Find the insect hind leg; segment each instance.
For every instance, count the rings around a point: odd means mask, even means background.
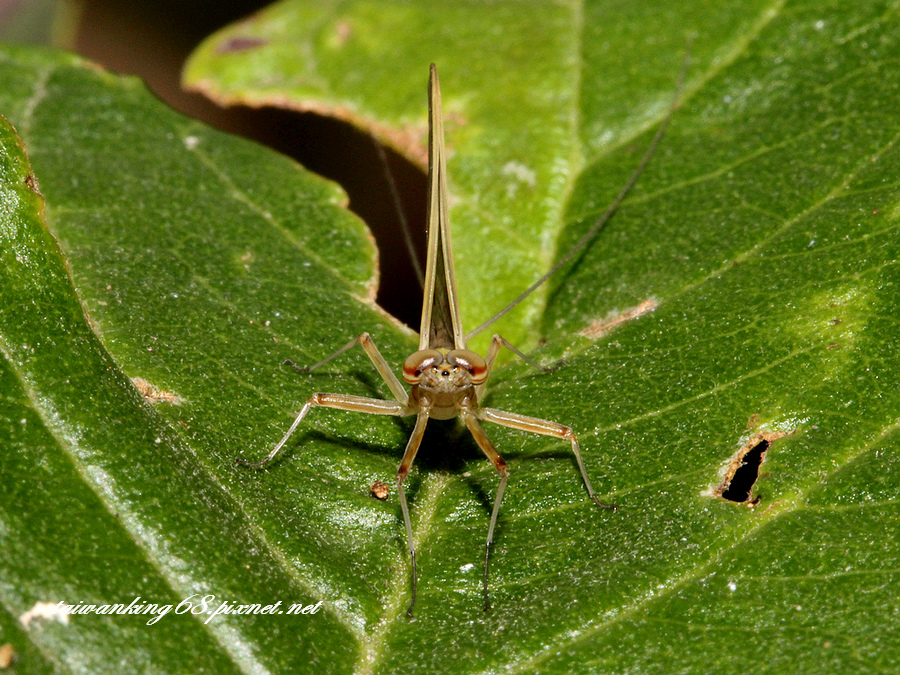
[[[470,412],[464,412],[462,416],[478,445],[501,475],[501,479],[495,499],[486,541],[483,580],[484,612],[491,608],[488,587],[489,556],[500,507],[509,476],[509,467],[499,454],[479,423],[475,415]]]
[[[603,503],[597,497],[589,479],[584,465],[575,433],[570,427],[551,421],[488,408],[482,408],[478,411],[480,419],[523,431],[545,435],[569,441],[588,494],[597,506],[614,510],[618,509],[616,505]]]

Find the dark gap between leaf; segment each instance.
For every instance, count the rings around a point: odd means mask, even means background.
[[[68,47],[116,72],[139,75],[156,95],[176,109],[221,130],[251,138],[293,158],[311,170],[339,183],[350,196],[350,209],[360,216],[373,232],[380,252],[380,285],[376,300],[385,310],[418,331],[420,320],[421,291],[403,241],[399,221],[378,154],[370,137],[346,123],[309,113],[305,114],[273,108],[221,107],[200,94],[183,91],[179,78],[184,61],[200,41],[219,28],[248,15],[269,4],[269,0],[235,0],[224,3],[185,3],[172,0],[136,0],[125,4],[116,0],[87,0],[82,4],[80,24]],[[405,213],[422,261],[425,248],[425,218],[427,178],[423,172],[392,150],[386,149],[390,169],[397,183]]]
[[[745,455],[741,458],[741,462],[730,481],[727,488],[721,495],[725,500],[741,503],[749,502],[752,489],[759,475],[759,468],[770,445],[769,440],[762,440],[747,451]]]
[[[295,159],[308,169],[340,184],[349,196],[349,208],[365,222],[372,232],[379,250],[380,281],[376,300],[385,310],[416,331],[420,326],[422,292],[404,242],[400,217],[395,208],[383,165],[371,136],[342,121],[310,113],[299,113],[272,108],[243,110],[246,125],[240,133]],[[389,148],[385,147],[389,169],[397,185],[406,218],[421,261],[425,260],[425,223],[427,176],[413,164]]]

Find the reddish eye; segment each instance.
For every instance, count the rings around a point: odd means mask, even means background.
[[[403,376],[406,381],[411,384],[417,384],[423,371],[440,363],[444,360],[443,354],[439,350],[430,349],[415,352],[406,359],[403,366]]]
[[[483,383],[486,377],[487,371],[487,367],[483,358],[476,353],[470,350],[451,350],[447,355],[447,360],[451,365],[460,367],[464,369],[469,373],[472,383],[477,385]]]

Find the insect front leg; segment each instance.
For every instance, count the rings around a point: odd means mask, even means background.
[[[478,413],[479,419],[492,422],[507,427],[557,438],[570,441],[572,449],[589,495],[598,506],[615,510],[617,505],[603,503],[596,496],[587,474],[581,455],[576,435],[572,429],[559,423],[489,408],[479,408]]]
[[[500,474],[501,478],[493,508],[486,543],[483,580],[484,612],[490,609],[488,586],[489,555],[500,506],[507,483],[509,474],[508,466],[499,454],[479,423],[475,415],[469,411],[464,411],[462,417],[479,446]]]
[[[501,347],[505,347],[521,359],[541,372],[551,372],[554,368],[546,368],[534,361],[522,352],[506,339],[498,334],[493,334],[485,359],[487,367],[486,374],[482,383],[476,387],[476,398],[480,401],[483,397],[484,392],[488,380]]]
[[[357,344],[362,347],[398,402],[406,405],[408,401],[408,394],[388,363],[377,348],[369,333],[365,331],[319,362],[311,366],[299,366],[289,358],[283,362],[291,365],[297,372],[308,373],[319,368],[347,351]]]
[[[429,408],[423,407],[417,414],[416,424],[408,442],[397,473],[397,489],[399,497],[407,535],[409,552],[411,557],[411,602],[407,610],[408,617],[412,618],[412,613],[416,598],[417,578],[416,553],[408,507],[403,484],[417,453],[421,443],[429,416]]]

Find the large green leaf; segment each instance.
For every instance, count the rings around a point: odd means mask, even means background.
[[[590,249],[503,332],[548,341],[536,357],[567,355],[565,366],[547,375],[514,364],[497,373],[490,404],[571,424],[581,438],[589,474],[602,495],[620,505],[618,514],[591,507],[565,444],[497,428],[488,430],[513,469],[492,560],[493,611],[480,610],[480,558],[496,476],[469,439],[430,435],[409,486],[421,569],[417,618],[405,619],[409,573],[396,496],[381,504],[367,495],[373,479],[390,480],[410,426],[390,419],[316,410],[280,460],[258,471],[234,466],[235,456],[262,457],[278,439],[302,401],[316,390],[387,396],[364,356],[352,352],[314,376],[278,368],[282,358],[313,362],[361,331],[369,329],[390,361],[399,362],[415,342],[370,307],[371,249],[359,224],[339,211],[340,195],[285,159],[167,112],[138,86],[52,54],[8,50],[0,63],[0,108],[24,139],[46,206],[42,212],[20,144],[4,130],[2,302],[4,435],[2,510],[2,628],[26,662],[99,673],[127,660],[146,670],[389,672],[824,671],[887,669],[900,655],[891,627],[897,611],[897,449],[896,228],[900,82],[897,7],[889,4],[689,4],[491,5],[287,2],[226,31],[199,50],[187,77],[224,100],[336,109],[414,152],[423,139],[427,62],[441,66],[452,160],[453,223],[465,317],[471,326],[547,267],[592,221],[624,182],[668,106],[688,32],[696,32],[688,81],[673,126],[636,191]],[[197,592],[243,603],[324,603],[315,616],[166,616],[150,627],[144,617],[72,616],[68,624],[15,620],[38,602],[176,602]],[[760,433],[775,440],[767,453],[755,509],[723,501],[712,492],[736,451]],[[577,332],[650,298],[657,309],[593,341]],[[145,404],[127,379],[139,377],[178,398]]]
[[[595,217],[622,187],[648,142],[640,133],[657,124],[670,106],[688,40],[692,36],[689,100],[694,101],[705,82],[747,55],[746,47],[776,16],[767,3],[743,3],[737,8],[721,2],[668,4],[663,8],[642,3],[461,3],[454,0],[427,3],[428,10],[409,3],[285,0],[211,37],[197,50],[185,68],[185,84],[224,104],[273,105],[326,112],[353,121],[423,163],[427,134],[422,71],[434,60],[441,74],[448,141],[457,268],[461,286],[468,289],[462,317],[470,328],[488,318],[549,266],[556,254],[560,228],[575,217]],[[518,344],[535,343],[547,289],[499,325],[501,332]],[[587,195],[578,193],[579,181],[594,172],[604,178],[591,177]],[[603,313],[621,302],[622,297],[603,295]],[[759,78],[758,69],[748,62],[746,78]],[[738,113],[725,108],[719,116]]]
[[[278,353],[291,347],[274,343],[278,321],[295,322],[296,310],[286,305],[280,318],[259,293],[285,294],[274,274],[289,264],[305,275],[308,294],[328,285],[361,292],[370,267],[362,229],[333,204],[341,199],[329,186],[262,148],[208,131],[162,107],[135,81],[123,81],[66,57],[9,49],[2,56],[3,108],[24,136],[39,175],[35,181],[22,148],[9,125],[3,128],[2,326],[4,431],[2,520],[3,607],[14,618],[50,604],[177,603],[190,596],[242,602],[315,604],[323,591],[285,564],[227,484],[247,477],[234,471],[236,453],[257,447],[260,392],[288,382],[277,369]],[[67,623],[32,619],[28,636],[43,662],[85,672],[113,671],[121,658],[144,672],[255,670],[263,662],[296,669],[355,652],[348,636],[349,611],[329,611],[316,618],[316,633],[277,641],[277,634],[298,629],[298,617],[260,616],[209,624],[175,611],[148,628],[146,616],[72,616]],[[140,378],[182,401],[151,406],[127,378]],[[342,234],[303,231],[301,225],[318,220],[345,228]],[[77,296],[67,275],[66,262],[44,224],[45,216],[67,252]],[[283,244],[269,247],[255,238],[263,228],[277,233]],[[318,256],[339,256],[346,265],[339,271],[324,265]],[[268,271],[268,291],[252,270],[261,264]],[[234,337],[254,333],[256,345]],[[303,261],[276,260],[302,253]],[[361,253],[345,252],[350,240]]]

